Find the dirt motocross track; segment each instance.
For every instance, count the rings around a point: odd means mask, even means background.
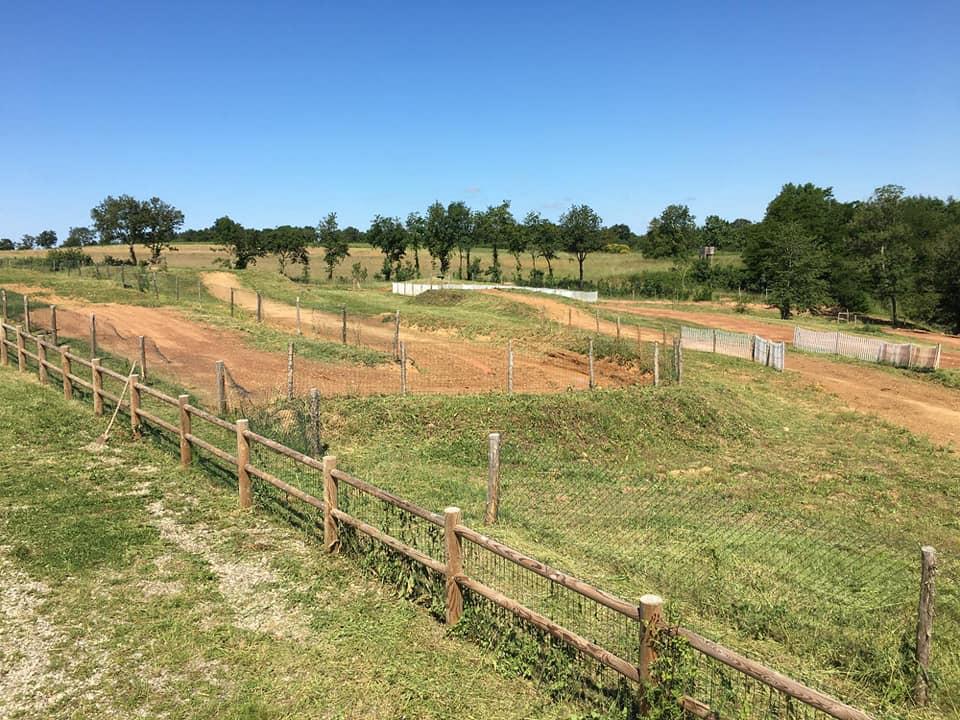
[[[257,350],[243,332],[216,327],[189,319],[175,308],[155,308],[117,304],[92,304],[55,296],[42,288],[9,286],[58,305],[58,324],[63,337],[88,338],[90,313],[97,314],[98,345],[113,354],[132,359],[137,357],[137,335],[147,336],[147,368],[198,390],[209,399],[215,391],[215,362],[224,360],[229,374],[228,390],[235,397],[265,399],[286,392],[286,353]],[[407,372],[408,392],[459,393],[501,391],[506,388],[506,354],[504,348],[403,328],[401,334],[407,348],[409,366]],[[400,393],[400,365],[390,360],[371,366],[346,362],[321,362],[298,357],[295,361],[295,391],[298,395],[315,386],[324,395],[360,395]],[[517,392],[555,392],[588,386],[586,358],[567,351],[538,354],[515,351],[513,389]],[[648,381],[633,369],[599,361],[594,369],[600,386],[614,387]],[[377,347],[389,347],[393,328],[375,318],[352,319],[350,328],[362,327],[362,338]],[[295,330],[296,308],[271,301],[263,302],[267,324]],[[229,286],[223,281],[237,282],[233,275],[212,273],[206,280],[212,295],[229,297]],[[39,307],[33,313],[39,326],[49,327],[49,310]],[[339,322],[339,317],[331,316],[326,320]],[[242,305],[244,295],[236,294]]]
[[[850,364],[798,353],[790,353],[787,359],[787,371],[797,373],[815,385],[837,396],[851,409],[879,417],[888,422],[908,429],[942,444],[953,444],[955,449],[960,449],[960,392],[937,384],[861,364]],[[709,325],[720,329],[759,334],[774,340],[792,341],[792,330],[781,325],[722,313],[688,312],[627,302],[601,303],[602,308],[643,317],[661,317],[697,325]],[[564,323],[570,319],[576,328],[596,329],[596,316],[552,298],[525,293],[506,293],[495,291],[517,301],[542,309],[548,318]],[[919,333],[919,337],[926,342],[937,342],[943,337],[945,359],[949,343],[960,350],[960,339]],[[612,335],[616,333],[616,323],[600,320],[600,332]],[[953,353],[950,357],[956,362],[960,353]],[[643,330],[644,336],[655,331]]]

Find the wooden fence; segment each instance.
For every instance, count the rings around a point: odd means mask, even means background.
[[[694,328],[681,326],[681,342],[683,347],[690,350],[717,353],[749,360],[783,372],[786,353],[784,343],[768,340],[759,336],[708,328]]]
[[[871,716],[714,642],[685,627],[669,625],[662,616],[662,598],[646,594],[635,604],[606,592],[464,525],[459,508],[447,507],[442,514],[430,511],[340,469],[335,455],[316,459],[250,430],[247,420],[228,421],[191,403],[188,395],[171,396],[141,381],[136,373],[125,374],[105,367],[98,358],[84,359],[44,336],[25,332],[23,327],[2,323],[2,365],[16,363],[20,372],[35,372],[43,385],[59,379],[66,399],[91,398],[95,415],[118,410],[126,413],[134,437],[148,431],[176,445],[182,467],[201,460],[236,478],[240,507],[249,508],[264,489],[321,514],[324,545],[330,553],[339,549],[343,532],[354,531],[419,565],[442,582],[446,623],[456,624],[463,613],[465,593],[484,599],[605,667],[641,689],[658,684],[656,662],[667,638],[678,638],[690,646],[699,662],[742,682],[754,681],[777,699],[753,707],[747,699],[731,710],[739,717],[798,717],[798,709],[843,720],[869,720]],[[572,629],[542,609],[535,609],[509,596],[510,590],[494,587],[496,574],[481,579],[483,559],[493,559],[524,575],[526,585],[535,580],[548,584],[552,595],[570,592],[591,619],[607,612],[614,622],[634,628],[623,636],[636,646],[616,645],[605,627],[594,624],[587,633]],[[691,716],[718,719],[724,713],[703,701],[696,677],[685,688],[667,695]],[[396,531],[386,522],[376,523],[364,504],[372,502],[405,518]],[[440,543],[417,539],[430,536],[442,538]]]
[[[793,343],[796,348],[818,353],[838,355],[866,361],[893,365],[899,367],[906,367],[939,369],[942,346],[919,346],[907,343],[891,343],[875,338],[869,338],[836,331],[816,331],[795,326]]]

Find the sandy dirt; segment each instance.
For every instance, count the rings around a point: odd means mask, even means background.
[[[954,448],[960,448],[960,392],[930,382],[899,375],[865,365],[835,362],[828,359],[793,353],[787,356],[787,371],[797,373],[818,387],[837,396],[851,409],[876,416],[943,444],[953,443]],[[728,314],[703,312],[685,312],[663,307],[617,302],[602,304],[603,309],[611,309],[644,317],[661,317],[741,332],[761,334],[775,340],[792,341],[792,331],[780,325],[765,323],[754,318]],[[584,329],[596,329],[596,315],[575,308],[552,298],[523,293],[503,293],[513,300],[539,308],[548,318]],[[616,323],[600,320],[600,331],[606,334],[616,333]],[[929,334],[923,334],[928,343]]]
[[[215,397],[215,362],[224,360],[229,374],[228,393],[233,404],[242,399],[263,400],[286,392],[286,354],[253,349],[244,333],[191,321],[176,309],[110,304],[92,304],[55,296],[39,288],[29,288],[32,295],[58,305],[58,322],[62,337],[89,338],[89,314],[96,313],[100,348],[132,360],[138,356],[137,335],[146,335],[148,371],[155,371],[195,388],[207,401]],[[502,348],[403,328],[408,358],[408,391],[455,394],[501,390],[506,387],[506,354]],[[389,361],[373,366],[295,359],[295,393],[300,394],[315,386],[325,395],[349,394],[362,395],[400,392],[400,364]],[[588,378],[585,357],[562,350],[545,355],[515,351],[514,388],[515,392],[558,392],[570,388],[587,388]],[[354,320],[349,335],[351,344],[358,329],[364,343],[386,348],[392,340],[392,327],[376,319]],[[611,363],[597,362],[596,375],[599,386],[615,387],[647,380],[637,376],[634,370]],[[265,322],[289,330],[295,329],[295,308],[271,301],[264,302]],[[32,314],[36,325],[49,328],[49,309],[39,306]],[[224,290],[223,279],[215,273],[210,292],[219,296]],[[253,297],[236,292],[237,302],[254,310]],[[309,337],[314,333],[304,319],[304,333]],[[332,316],[319,319],[330,324],[340,320]],[[27,288],[11,286],[19,292]]]

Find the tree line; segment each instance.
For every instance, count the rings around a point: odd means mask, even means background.
[[[687,205],[668,205],[639,236],[623,223],[604,227],[601,217],[587,205],[573,205],[554,222],[533,211],[517,220],[508,201],[475,211],[461,201],[431,204],[424,212],[412,212],[404,219],[376,214],[367,230],[339,226],[336,213],[330,212],[314,226],[283,226],[263,229],[246,228],[225,215],[205,229],[182,231],[183,213],[156,197],[141,201],[128,195],[109,196],[91,210],[92,227],[71,227],[63,247],[82,247],[93,243],[127,245],[131,263],[137,263],[135,245],[147,246],[151,264],[176,242],[208,242],[225,249],[230,266],[242,270],[268,254],[276,256],[281,272],[296,264],[309,274],[310,247],[319,246],[326,277],[331,279],[354,245],[367,242],[384,254],[379,278],[398,281],[422,276],[427,255],[431,275],[498,282],[506,277],[521,283],[555,283],[554,262],[562,251],[572,254],[578,262],[577,286],[584,286],[584,263],[591,253],[641,251],[646,257],[672,260],[671,282],[686,294],[688,282],[761,292],[785,319],[797,312],[829,308],[868,312],[879,304],[888,310],[895,325],[905,318],[960,329],[960,200],[906,195],[902,186],[879,186],[866,201],[837,201],[830,187],[787,183],[769,204],[762,221],[728,220],[710,214],[700,226]],[[714,268],[697,252],[704,246],[741,253],[743,268]],[[10,239],[0,239],[0,249],[55,247],[57,234],[47,229],[35,236],[25,235],[17,246]],[[473,252],[479,247],[492,249],[492,260],[485,268]],[[644,278],[636,275],[630,282],[643,286]],[[522,275],[529,257],[529,273]],[[354,275],[363,270],[355,263]]]

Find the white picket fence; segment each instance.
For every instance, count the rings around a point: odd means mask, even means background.
[[[500,284],[484,284],[449,282],[440,280],[436,281],[404,282],[392,282],[392,293],[407,296],[415,296],[431,290],[450,290],[479,291],[496,289],[501,290],[522,291],[559,296],[591,303],[597,302],[599,294],[595,291],[581,291],[556,288],[529,287]]]
[[[681,326],[681,343],[684,348],[695,351],[712,352],[749,360],[775,369],[782,372],[785,365],[785,343],[768,340],[759,336],[714,329],[694,328]]]
[[[870,338],[839,332],[818,331],[795,327],[793,344],[795,348],[818,353],[839,355],[869,362],[888,364],[899,367],[931,368],[936,369],[940,367],[941,346],[919,346],[907,343],[889,343],[876,338]]]

